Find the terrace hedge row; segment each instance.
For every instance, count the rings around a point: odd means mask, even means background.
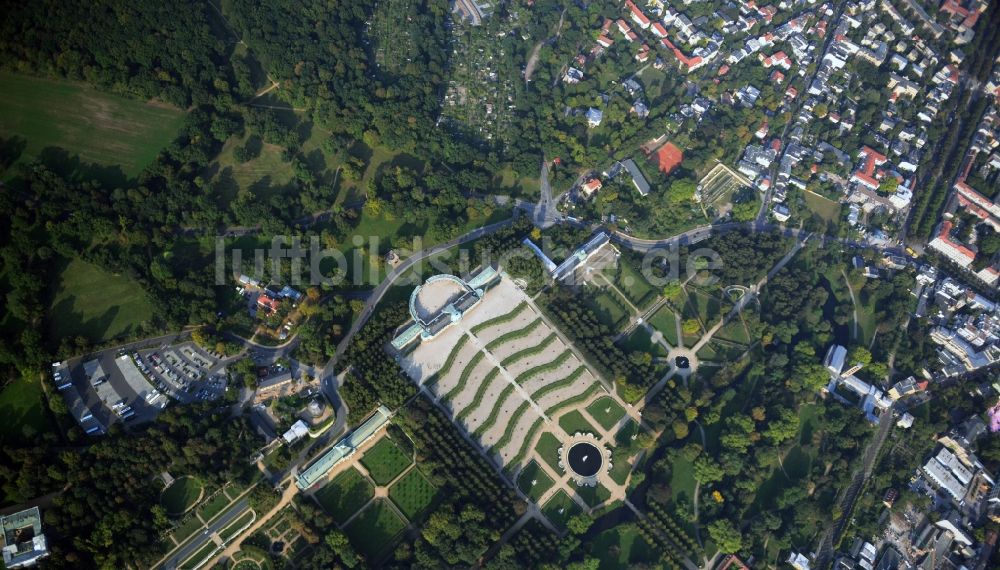
[[[552,416],[556,415],[562,410],[577,404],[590,398],[601,386],[595,382],[590,385],[583,393],[556,404],[545,411],[547,415]]]
[[[445,396],[446,399],[450,400],[454,398],[465,386],[469,377],[480,361],[484,358],[485,354],[480,351],[472,358],[462,371],[456,386],[449,391]]]
[[[532,425],[529,429],[519,448],[517,453],[508,464],[511,468],[516,468],[523,460],[528,451],[529,446],[538,430],[543,424],[542,418],[539,417]]]
[[[494,368],[485,376],[476,393],[472,402],[456,416],[458,420],[463,420],[477,408],[481,402],[486,390],[489,385],[500,372],[500,368]]]
[[[522,385],[529,380],[538,375],[544,373],[557,369],[570,358],[573,356],[572,351],[566,350],[550,362],[537,366],[524,372],[517,377],[515,381],[518,385]]]
[[[504,344],[527,336],[540,326],[542,323],[540,317],[522,328],[510,331],[493,340],[486,345],[487,350],[493,350]]]
[[[442,367],[425,383],[428,387],[433,385],[441,378],[447,375],[455,360],[462,349],[467,342],[469,337],[467,335],[463,335],[459,341],[451,351]]]
[[[510,394],[514,391],[515,385],[513,384],[508,384],[507,387],[502,390],[497,399],[497,403],[493,408],[489,416],[474,432],[477,437],[481,437],[496,421],[503,407],[503,403]]]
[[[471,328],[471,333],[476,334],[490,327],[508,322],[517,317],[521,312],[527,308],[527,303],[523,302],[509,312],[498,316],[483,322]]]
[[[529,409],[530,405],[529,401],[525,400],[510,417],[507,428],[502,437],[491,447],[498,451],[502,450],[512,438],[517,424],[523,414]]]
[[[521,350],[509,356],[502,361],[501,360],[501,365],[506,368],[510,365],[525,358],[539,353],[546,349],[558,336],[554,333],[551,333],[537,345],[531,346]],[[540,320],[535,322],[541,322]]]
[[[549,393],[571,385],[587,371],[585,366],[581,365],[565,377],[540,388],[530,395],[533,401],[537,401]]]

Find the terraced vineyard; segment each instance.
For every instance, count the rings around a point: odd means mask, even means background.
[[[567,411],[567,401],[578,407],[604,393],[599,382],[587,367],[546,322],[520,290],[505,279],[475,309],[466,313],[458,324],[418,347],[405,357],[404,367],[416,383],[424,385],[462,427],[490,452],[497,463],[512,471],[530,461],[535,439],[545,430],[560,430],[551,413]]]

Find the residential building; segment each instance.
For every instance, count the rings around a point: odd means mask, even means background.
[[[0,517],[0,530],[4,542],[2,552],[4,566],[9,569],[21,568],[33,566],[41,559],[49,555],[46,537],[42,532],[42,522],[39,507],[32,508]]]

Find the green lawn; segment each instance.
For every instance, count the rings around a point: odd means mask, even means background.
[[[395,539],[405,527],[405,524],[391,508],[385,500],[379,499],[372,504],[344,530],[352,543],[368,558],[370,562],[379,560],[393,551],[391,547]]]
[[[140,286],[126,277],[113,274],[93,264],[74,258],[61,269],[49,310],[49,332],[53,339],[83,336],[96,343],[139,331],[140,324],[152,320],[153,310],[149,298]]]
[[[688,289],[688,303],[691,304],[696,314],[706,328],[709,328],[717,322],[721,316],[721,303],[717,298],[702,291],[695,289]]]
[[[592,433],[597,434],[597,430],[593,426],[579,411],[574,410],[567,413],[559,418],[559,425],[565,430],[567,434],[572,435],[577,432],[586,433]]]
[[[619,261],[617,268],[610,268],[606,270],[609,274],[609,278],[613,279],[617,287],[625,294],[634,305],[641,308],[647,308],[656,298],[657,292],[640,273],[627,262]]]
[[[282,148],[276,145],[259,142],[259,153],[254,159],[241,163],[235,159],[234,153],[237,148],[246,144],[253,137],[253,141],[260,141],[256,136],[248,133],[241,137],[232,136],[224,145],[213,168],[216,175],[214,181],[226,203],[238,195],[253,191],[254,195],[266,198],[284,191],[294,178],[291,162],[286,162],[281,159]]]
[[[19,377],[11,382],[0,391],[0,415],[5,418],[0,429],[0,442],[11,443],[30,441],[34,435],[47,429],[41,381],[37,375]]]
[[[411,521],[415,519],[425,511],[434,501],[437,495],[437,490],[418,469],[412,469],[389,489],[389,496],[404,515]]]
[[[638,424],[630,418],[618,431],[615,435],[615,439],[616,445],[623,446],[628,444],[632,437],[634,435],[638,433]]]
[[[202,493],[203,487],[202,483],[197,478],[190,476],[178,477],[169,487],[167,487],[161,494],[160,501],[162,505],[166,510],[168,514],[175,515],[179,515],[185,512],[192,507],[199,499]]]
[[[510,165],[506,165],[500,173],[494,179],[492,185],[505,194],[509,194],[513,196],[520,197],[529,201],[537,201],[540,185],[538,177],[527,177],[519,178]]]
[[[623,341],[619,343],[626,351],[633,352],[641,352],[648,353],[656,357],[665,357],[668,351],[658,342],[654,343],[650,334],[645,327],[639,326],[627,337]]]
[[[138,174],[155,159],[159,151],[177,136],[184,121],[185,111],[166,105],[141,102],[98,91],[84,84],[61,80],[37,78],[3,72],[0,76],[0,137],[17,137],[25,140],[24,150],[18,160],[22,162],[41,155],[45,161],[57,167],[74,167],[77,160],[87,167],[94,164],[118,169],[88,168],[79,175],[114,183],[119,183]],[[68,156],[60,156],[57,148],[68,152]]]
[[[710,361],[716,359],[717,353],[711,342],[704,345],[697,353],[696,356],[702,361]],[[702,371],[699,371],[699,374],[702,374]]]
[[[627,320],[629,313],[622,301],[617,298],[617,294],[612,290],[603,290],[595,295],[593,295],[587,299],[588,304],[600,320],[612,329],[617,330],[621,328]]]
[[[836,222],[840,220],[841,205],[837,202],[828,199],[812,192],[803,192],[806,204],[811,211],[815,213],[828,222]]]
[[[611,492],[603,485],[600,484],[595,487],[584,486],[576,487],[576,491],[587,504],[592,508],[611,498]]]
[[[218,514],[227,506],[232,502],[225,493],[221,492],[217,494],[210,500],[204,503],[198,511],[198,513],[203,520],[207,521],[209,520]]]
[[[808,445],[812,440],[815,430],[819,423],[818,417],[820,410],[819,405],[810,403],[802,405],[799,411],[800,430],[799,439],[800,445]]]
[[[635,523],[627,523],[607,530],[597,535],[593,541],[592,554],[600,560],[598,570],[623,570],[640,566],[655,566],[661,555],[641,537]]]
[[[632,466],[629,460],[624,459],[613,462],[609,474],[611,479],[620,485],[624,485],[631,470]]]
[[[352,468],[338,475],[329,483],[314,494],[315,498],[337,523],[341,524],[347,520],[374,496],[374,488],[356,468]]]
[[[746,329],[741,319],[737,317],[728,323],[718,331],[713,338],[717,338],[743,344],[748,344],[750,340]]]
[[[693,507],[694,492],[696,484],[693,471],[694,468],[692,463],[683,458],[678,457],[672,466],[670,486],[673,494],[673,501],[677,502],[681,500],[688,502]]]
[[[572,499],[565,492],[561,490],[550,498],[542,508],[543,514],[557,527],[564,528],[568,520],[572,517],[582,512],[582,508]]]
[[[542,469],[536,461],[532,460],[522,471],[518,478],[517,484],[520,489],[534,501],[536,502],[551,488],[554,483],[550,476]]]
[[[402,452],[390,438],[384,436],[368,450],[361,459],[361,464],[368,470],[369,474],[378,485],[383,486],[389,483],[405,470],[412,462],[411,458]]]
[[[625,414],[625,410],[612,397],[606,396],[593,401],[586,409],[587,411],[604,429],[611,429]]]
[[[243,528],[254,520],[254,512],[246,512],[220,532],[219,535],[223,542],[227,542],[236,536]]]
[[[209,540],[203,547],[188,558],[185,562],[181,564],[180,569],[184,570],[193,569],[200,563],[216,550],[217,546],[213,541]]]
[[[672,309],[668,306],[663,306],[649,319],[648,323],[663,334],[665,341],[675,348],[678,344],[676,320],[676,316]]]
[[[535,448],[537,452],[552,468],[558,472],[560,471],[558,453],[558,449],[562,445],[561,441],[550,432],[546,431],[541,436]]]
[[[203,527],[203,524],[196,518],[198,517],[191,516],[183,523],[176,528],[173,534],[173,538],[179,543],[185,540]]]

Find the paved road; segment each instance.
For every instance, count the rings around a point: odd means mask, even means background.
[[[189,557],[196,553],[211,540],[211,534],[219,532],[249,509],[248,499],[243,498],[219,516],[208,526],[208,530],[201,530],[178,549],[165,561],[153,567],[168,570],[172,570],[178,567]]]
[[[790,115],[791,119],[786,123],[779,138],[782,144],[780,152],[773,162],[769,172],[771,180],[771,185],[765,193],[757,218],[758,222],[765,221],[777,179],[777,171],[788,147],[788,136],[792,127],[799,124],[798,119],[804,104],[810,97],[805,93],[800,93],[794,111]],[[840,0],[835,9],[836,14],[829,20],[833,25],[829,27],[829,32],[817,59],[821,61],[835,38],[833,31],[839,22],[847,3],[846,1]],[[811,85],[821,67],[818,60],[813,72],[807,77],[803,84],[803,92]]]

